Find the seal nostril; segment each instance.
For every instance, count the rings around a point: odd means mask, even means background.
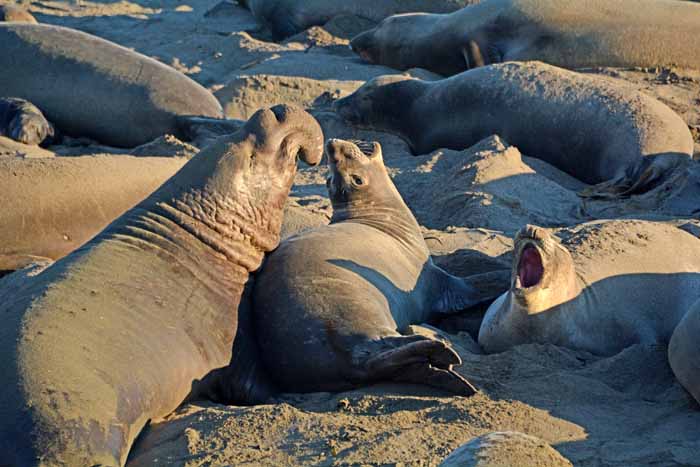
[[[536,247],[529,245],[523,249],[518,266],[518,276],[522,287],[527,288],[537,285],[541,280],[543,276],[543,265],[541,256]]]

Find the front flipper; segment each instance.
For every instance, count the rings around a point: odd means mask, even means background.
[[[417,335],[410,336],[395,336],[385,337],[360,344],[353,352],[355,364],[361,368],[362,378],[368,381],[386,381],[405,382],[417,384],[424,384],[464,396],[471,396],[478,391],[465,379],[452,370],[452,365],[461,364],[461,360],[458,354],[444,342]]]
[[[454,276],[436,266],[437,281],[440,286],[440,291],[430,310],[435,313],[455,313],[496,298],[510,288],[511,270],[500,270],[463,277]]]

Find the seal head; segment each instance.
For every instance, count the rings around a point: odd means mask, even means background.
[[[573,299],[580,293],[576,278],[574,263],[570,253],[548,230],[528,224],[520,230],[515,237],[514,258],[510,291],[500,297],[489,307],[479,332],[479,342],[487,352],[499,352],[518,344],[530,342],[528,329],[536,316]]]

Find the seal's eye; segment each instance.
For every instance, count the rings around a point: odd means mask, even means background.
[[[361,186],[364,185],[364,180],[360,177],[356,175],[352,175],[351,178],[353,185],[357,186]]]

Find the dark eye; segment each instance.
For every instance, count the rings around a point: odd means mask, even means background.
[[[352,177],[352,181],[355,186],[360,186],[364,185],[364,180],[360,177],[356,175],[353,175]]]

